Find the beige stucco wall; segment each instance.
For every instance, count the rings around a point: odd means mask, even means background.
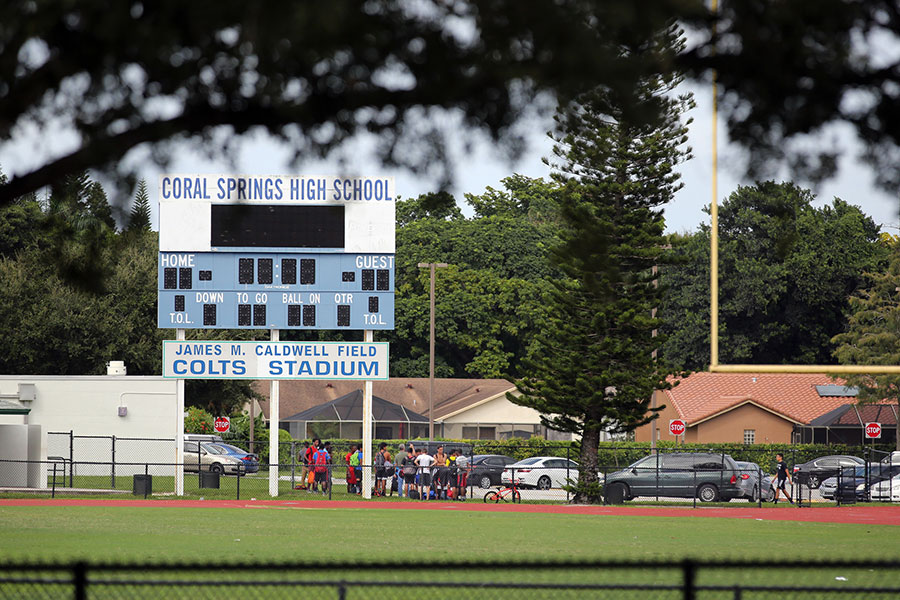
[[[674,441],[674,436],[670,435],[668,431],[669,421],[678,417],[677,412],[669,402],[664,409],[659,414],[659,418],[647,425],[640,427],[635,430],[635,440],[639,442],[649,442],[651,439],[651,433],[654,427],[659,429],[657,439],[661,440]],[[656,391],[656,406],[661,406],[666,404],[666,396],[664,392]]]
[[[755,443],[791,443],[791,435],[793,428],[792,422],[754,405],[746,404],[740,407],[709,420],[688,429],[696,431],[696,439],[692,440],[690,436],[686,436],[686,441],[695,441],[701,443],[744,443],[744,429],[755,430]]]
[[[540,414],[534,409],[514,404],[506,399],[505,395],[501,395],[482,404],[469,409],[458,414],[441,420],[446,423],[504,423],[527,424],[540,424]]]
[[[722,414],[696,425],[689,423],[684,438],[685,443],[744,443],[744,429],[755,429],[755,443],[791,443],[792,422],[754,405],[746,404],[740,407]],[[673,406],[669,405],[660,412],[660,416],[655,423],[643,426],[635,430],[635,440],[641,442],[650,442],[653,425],[659,428],[658,439],[672,442],[674,438],[668,431],[669,421],[679,417]],[[656,392],[658,406],[666,403],[665,392]]]

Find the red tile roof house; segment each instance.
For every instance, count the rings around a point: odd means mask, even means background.
[[[494,440],[540,436],[550,439],[571,439],[571,435],[548,430],[540,424],[540,414],[535,410],[513,404],[506,399],[506,392],[516,389],[511,383],[502,379],[439,379],[434,380],[434,416],[436,437],[454,439],[483,439]],[[363,389],[363,381],[285,380],[279,384],[279,419],[281,428],[288,430],[294,439],[304,439],[315,434],[315,421],[292,421],[291,417]],[[429,378],[393,378],[386,381],[373,381],[373,396],[425,417],[425,426],[411,419],[407,422],[378,422],[376,414],[375,435],[376,439],[407,439],[428,436]],[[335,415],[328,430],[330,434],[349,439],[361,439],[362,425],[359,417],[348,412],[346,416]],[[258,404],[266,422],[269,418],[268,398],[270,387],[268,381],[256,381],[253,388],[265,398]]]
[[[686,425],[683,441],[689,443],[771,443],[840,442],[858,444],[862,441],[862,423],[869,415],[881,419],[884,430],[881,442],[891,442],[896,434],[897,408],[895,404],[882,404],[856,407],[856,389],[845,387],[845,382],[824,374],[720,373],[697,372],[681,380],[673,389],[655,392],[656,406],[666,405],[655,422],[637,429],[634,436],[637,441],[650,441],[653,429],[657,431],[657,439],[676,440],[669,432],[670,419],[682,419]],[[838,425],[842,425],[843,437],[837,437]]]

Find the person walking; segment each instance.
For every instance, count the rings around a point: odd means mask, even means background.
[[[775,493],[773,503],[777,504],[780,493],[783,493],[786,499],[793,505],[793,500],[786,490],[785,487],[785,482],[790,481],[792,486],[792,480],[788,469],[787,464],[784,460],[783,454],[779,453],[776,456],[776,482]]]

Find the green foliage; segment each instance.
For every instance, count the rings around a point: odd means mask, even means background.
[[[304,2],[251,7],[241,2],[218,3],[214,11],[177,0],[135,4],[84,0],[75,5],[12,0],[0,4],[0,116],[0,143],[25,133],[51,141],[63,131],[69,134],[64,150],[33,157],[34,169],[0,187],[0,204],[51,183],[53,179],[74,170],[118,166],[124,177],[144,164],[118,165],[130,149],[143,144],[151,158],[162,164],[170,154],[166,144],[188,138],[196,151],[217,158],[230,157],[243,134],[265,132],[290,144],[298,160],[329,156],[357,163],[358,146],[347,143],[365,133],[377,141],[372,152],[386,164],[405,167],[440,181],[446,189],[452,171],[446,138],[472,138],[474,133],[488,133],[497,148],[515,156],[523,146],[514,126],[529,116],[534,106],[554,97],[570,98],[592,84],[627,91],[641,74],[661,65],[649,57],[620,55],[619,48],[640,46],[653,32],[675,17],[668,2],[645,5],[635,12],[632,0],[609,0],[566,3],[499,0],[486,4],[472,0],[428,3],[424,10],[411,10],[405,2],[361,3],[356,0],[331,0],[328,11]],[[30,24],[26,33],[17,25],[24,18]],[[223,125],[232,135],[213,135]],[[158,109],[161,102],[167,106],[163,117]]]
[[[293,442],[289,432],[283,429],[279,429],[278,432],[279,439],[278,464],[285,465],[296,464],[297,461],[296,452],[292,453],[292,447],[296,446]],[[270,436],[268,427],[257,428],[255,433],[253,453],[258,455],[260,463],[268,463],[270,454],[269,443]]]
[[[127,232],[149,232],[151,229],[151,213],[149,196],[145,179],[141,179],[138,184],[133,206],[129,216],[127,228]]]
[[[184,419],[184,433],[201,434],[214,434],[213,417],[209,412],[197,407],[191,407],[187,409],[187,413]]]
[[[837,346],[833,354],[840,364],[851,365],[900,365],[900,264],[900,252],[895,246],[891,251],[891,261],[886,271],[866,273],[866,285],[850,298],[850,314],[846,331],[835,336],[832,340]],[[890,374],[849,374],[841,376],[850,384],[859,387],[859,399],[864,402],[895,401],[900,397],[900,375]],[[900,435],[896,443],[900,450]]]
[[[558,205],[562,225],[561,242],[553,250],[552,261],[566,277],[555,280],[549,298],[548,317],[536,339],[538,349],[523,363],[525,376],[515,382],[520,395],[508,394],[509,401],[538,410],[543,424],[556,430],[579,433],[583,441],[580,457],[579,490],[575,502],[595,502],[598,498],[592,491],[597,480],[597,449],[602,431],[628,431],[648,421],[649,401],[654,391],[666,388],[669,371],[653,354],[661,341],[654,335],[661,324],[652,314],[661,301],[662,291],[654,282],[653,268],[664,260],[662,207],[680,187],[676,166],[690,155],[683,147],[688,132],[680,117],[692,104],[692,99],[672,94],[681,78],[647,76],[627,96],[601,86],[577,99],[557,115],[558,136],[554,153],[563,162],[555,177],[563,186]],[[674,27],[657,32],[641,50],[622,50],[622,54],[645,53],[661,59],[670,58],[684,47],[678,30]]]
[[[558,186],[518,176],[503,180],[508,194],[489,190],[484,197],[468,196],[469,202],[476,202],[487,216],[465,219],[458,210],[449,206],[450,196],[430,195],[398,203],[395,315],[395,330],[388,334],[392,349],[391,376],[426,376],[428,372],[429,308],[429,271],[418,267],[419,262],[447,262],[450,266],[436,271],[436,345],[435,370],[438,377],[495,377],[519,373],[522,358],[534,351],[533,340],[545,321],[543,299],[549,287],[547,279],[559,275],[547,262],[546,253],[558,230],[546,207],[558,192]],[[528,205],[543,207],[536,211],[512,209],[497,199],[501,196],[508,198],[529,198]],[[509,204],[524,203],[524,200],[509,200]]]
[[[813,207],[814,195],[790,183],[763,182],[751,187],[739,187],[719,208],[719,358],[722,363],[803,364],[828,364],[832,352],[831,338],[845,328],[849,296],[862,284],[864,271],[879,270],[886,260],[886,249],[879,241],[879,227],[858,208],[838,199],[820,208]],[[660,309],[665,338],[662,355],[681,369],[701,369],[709,362],[709,228],[686,237],[673,240],[673,250],[680,262],[661,268],[660,281],[668,290]]]

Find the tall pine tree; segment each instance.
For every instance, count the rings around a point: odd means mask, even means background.
[[[127,227],[127,232],[147,232],[151,230],[151,216],[149,196],[145,179],[141,179],[138,184],[134,204],[130,213],[129,220]]]
[[[687,129],[680,116],[693,105],[690,97],[672,95],[681,77],[676,75],[647,77],[640,87],[627,93],[598,87],[559,113],[554,154],[561,160],[554,177],[565,187],[559,205],[565,231],[551,258],[567,277],[556,282],[551,298],[551,323],[540,336],[540,351],[532,356],[524,370],[530,375],[515,383],[521,396],[510,395],[511,401],[540,410],[545,426],[582,435],[578,484],[575,488],[575,502],[587,503],[601,500],[597,459],[601,432],[626,432],[654,418],[648,404],[654,390],[665,388],[669,371],[653,357],[661,339],[653,337],[660,324],[653,314],[663,291],[654,282],[653,267],[664,261],[664,221],[662,207],[681,186],[675,167],[690,156],[685,146]],[[674,56],[684,45],[678,29],[672,26],[641,48],[623,50],[623,54],[656,53],[663,60]]]
[[[892,257],[887,271],[866,274],[869,284],[850,298],[851,313],[848,319],[847,330],[833,338],[833,343],[837,344],[834,355],[841,365],[900,365],[900,303],[897,298],[900,287],[900,249],[894,240],[884,238],[891,245]],[[840,376],[850,384],[859,388],[859,401],[866,403],[900,400],[900,374],[849,374]],[[900,430],[896,436],[896,448],[900,451]]]

